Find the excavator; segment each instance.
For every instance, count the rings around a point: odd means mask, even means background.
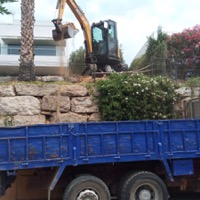
[[[81,8],[77,4],[74,0],[58,0],[57,4],[58,14],[58,18],[52,20],[53,24],[54,24],[55,28],[52,32],[52,36],[55,41],[58,41],[70,38],[72,38],[77,34],[78,30],[73,23],[69,22],[64,24],[62,22],[66,4],[67,4],[79,22],[82,29],[83,30],[85,50],[85,58],[86,68],[84,69],[82,75],[89,71],[92,72],[112,72],[113,70],[117,72],[126,71],[128,68],[126,64],[121,63],[120,56],[120,51],[118,43],[117,29],[117,25],[115,21],[111,20],[106,20],[95,23],[90,24]]]

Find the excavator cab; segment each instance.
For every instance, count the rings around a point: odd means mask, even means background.
[[[99,66],[97,67],[100,68],[101,68],[106,65],[114,66],[120,64],[120,60],[118,42],[117,33],[116,22],[115,22],[111,20],[104,20],[106,21],[101,21],[98,23],[93,23],[91,27],[92,39],[93,54],[96,59]]]

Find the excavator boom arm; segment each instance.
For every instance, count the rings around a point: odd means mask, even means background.
[[[91,28],[89,23],[86,17],[85,16],[84,12],[82,10],[77,4],[74,0],[58,0],[57,8],[59,9],[58,17],[57,21],[59,22],[57,23],[61,23],[63,16],[66,4],[67,4],[79,22],[83,31],[84,36],[86,45],[86,49],[87,53],[91,56],[93,51],[92,50],[92,43]],[[58,24],[54,22],[55,26],[57,25],[59,28],[59,25]],[[64,24],[63,26],[65,26]]]

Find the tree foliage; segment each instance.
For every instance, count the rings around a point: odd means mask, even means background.
[[[0,14],[3,14],[1,15],[6,14],[11,14],[9,10],[4,6],[2,5],[5,3],[10,3],[17,2],[17,0],[0,0]]]
[[[124,54],[122,44],[121,44],[119,49],[120,51],[120,59],[121,63],[125,63]]]
[[[140,57],[135,59],[131,64],[131,69],[140,69],[146,67],[146,66],[154,63],[154,61],[158,59],[163,61],[161,61],[158,65],[160,65],[156,67],[161,68],[165,71],[166,71],[165,59],[167,58],[167,46],[166,42],[167,34],[164,32],[163,32],[161,27],[158,27],[157,34],[157,38],[151,37],[153,36],[149,37],[148,36],[147,47],[145,54]]]
[[[145,54],[140,57],[133,60],[129,68],[131,70],[137,70],[143,68],[148,65],[147,59],[146,58],[146,54]]]
[[[197,25],[192,28],[187,29],[183,30],[184,31],[180,33],[176,33],[172,35],[167,38],[168,52],[168,56],[170,57],[182,59],[184,62],[184,64],[187,64],[191,66],[194,65],[199,65],[200,63],[200,25]]]
[[[166,58],[167,56],[167,47],[166,42],[167,34],[164,32],[163,32],[161,27],[158,27],[157,34],[157,38],[155,39],[151,37],[148,38],[148,44],[146,52],[146,55],[147,61],[151,62],[150,61],[154,58]]]
[[[175,112],[175,104],[178,100],[179,97],[175,90],[178,86],[174,85],[168,78],[159,77],[151,78],[143,75],[113,74],[107,78],[109,79],[102,80],[97,83],[97,88],[100,94],[98,99],[100,111],[102,115],[103,120],[109,121],[128,120],[156,119],[168,119],[177,117],[177,112]]]
[[[85,49],[81,46],[78,50],[74,51],[70,54],[69,61],[69,68],[72,73],[77,74],[81,74],[84,69],[85,65],[85,58],[84,60]]]
[[[197,76],[200,72],[199,65],[200,67],[200,25],[197,25],[192,28],[185,29],[182,32],[173,34],[170,36],[163,32],[162,31],[161,27],[158,27],[157,38],[149,37],[148,40],[148,44],[147,49],[145,53],[142,57],[138,58],[131,63],[131,69],[135,69],[142,68],[149,65],[151,66],[152,73],[155,75],[157,74],[161,74],[166,76],[168,74],[173,77],[181,79],[187,79],[188,77]]]

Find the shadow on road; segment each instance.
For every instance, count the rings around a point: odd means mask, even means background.
[[[200,193],[183,193],[179,194],[181,193],[177,193],[175,194],[171,194],[171,196],[169,200],[200,200]]]

